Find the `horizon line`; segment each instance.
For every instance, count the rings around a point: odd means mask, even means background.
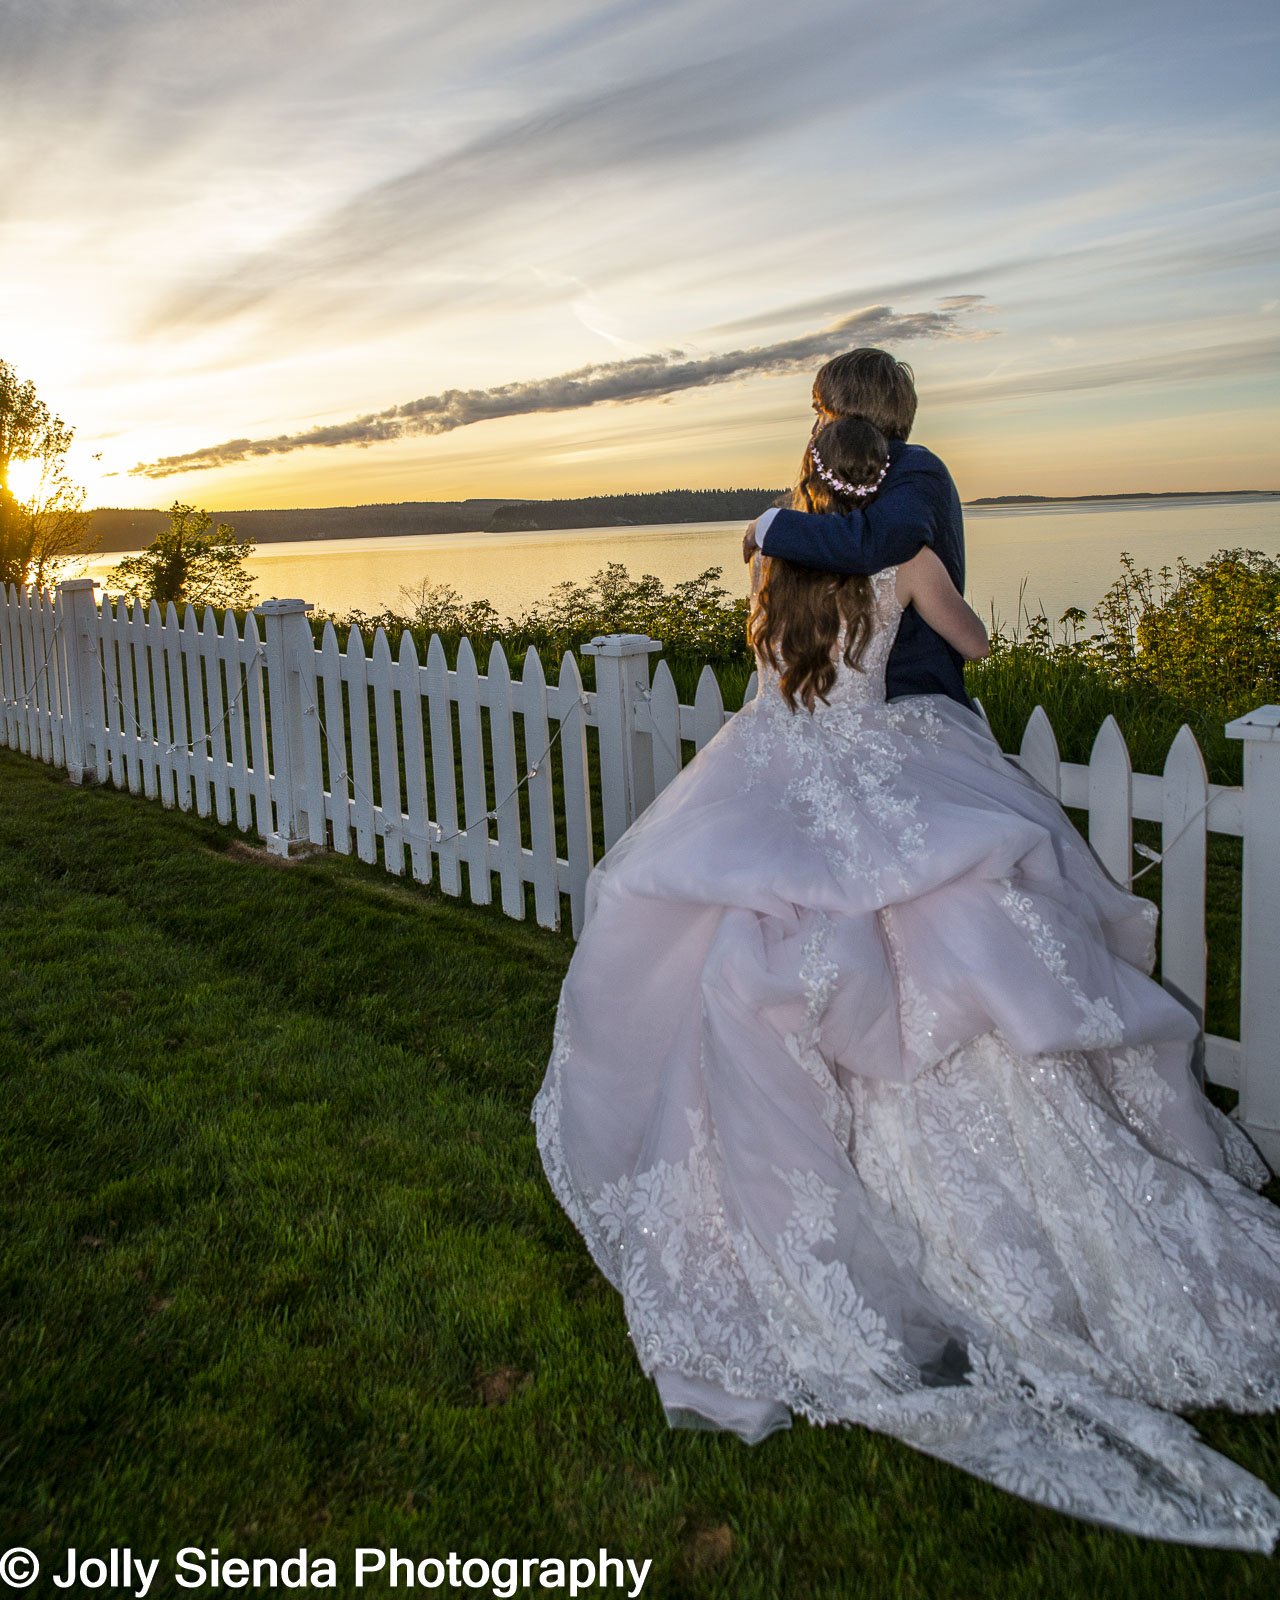
[[[389,509],[408,506],[461,507],[479,503],[497,507],[570,505],[595,500],[635,499],[676,494],[744,494],[781,495],[786,488],[716,487],[699,489],[676,487],[657,490],[612,491],[606,494],[548,497],[474,495],[456,499],[343,502],[315,505],[222,507],[208,513],[218,515]],[[1033,491],[1018,491],[1005,494],[978,496],[961,502],[962,506],[984,506],[1022,502],[1073,502],[1099,500],[1234,497],[1252,495],[1280,496],[1280,487],[1182,490],[1098,491],[1074,494],[1046,494]],[[87,509],[86,514],[92,516],[100,512],[166,514],[170,506],[140,506],[98,505]],[[176,498],[170,505],[188,503]],[[207,507],[192,508],[207,511]]]

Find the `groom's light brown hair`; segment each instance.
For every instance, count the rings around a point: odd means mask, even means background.
[[[819,369],[813,384],[813,405],[835,418],[859,416],[869,421],[888,438],[905,441],[909,435],[917,408],[917,397],[911,368],[882,349],[867,347],[853,350],[832,358]]]

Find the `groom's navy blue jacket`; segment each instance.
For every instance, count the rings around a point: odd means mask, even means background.
[[[961,593],[964,587],[964,549],[962,511],[957,490],[945,464],[925,447],[890,441],[890,469],[878,494],[863,508],[844,515],[804,513],[783,509],[772,514],[761,546],[767,555],[821,570],[866,575],[909,560],[926,543],[934,549]],[[925,693],[943,694],[970,709],[976,709],[964,689],[962,656],[908,607],[904,614],[887,663],[886,697]]]

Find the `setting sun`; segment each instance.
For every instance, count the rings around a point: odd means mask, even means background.
[[[8,475],[9,490],[21,504],[28,504],[38,496],[44,475],[44,464],[38,460],[16,460],[10,464]]]

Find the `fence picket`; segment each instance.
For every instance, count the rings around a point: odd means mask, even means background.
[[[42,722],[40,707],[40,692],[42,684],[42,631],[37,592],[28,588],[24,593],[24,644],[27,658],[25,675],[28,685],[25,710],[29,740],[29,754],[38,759],[43,759]]]
[[[385,630],[380,627],[376,630],[369,670],[369,679],[373,690],[378,770],[378,800],[382,815],[384,865],[395,876],[403,876],[405,837],[399,768],[399,741],[397,737],[395,709],[395,689],[396,675]]]
[[[508,662],[501,644],[494,640],[487,665],[487,691],[497,834],[497,860],[502,909],[513,919],[523,919],[526,912],[523,882],[521,789],[517,777],[512,685]]]
[[[1209,793],[1207,774],[1201,751],[1190,728],[1184,724],[1173,741],[1164,766],[1163,789],[1161,916],[1161,976],[1165,987],[1191,1008],[1203,1023],[1207,980],[1206,897],[1208,824],[1206,810]]]
[[[120,635],[121,617],[124,600],[120,597],[114,602],[105,594],[100,612],[101,657],[104,682],[104,705],[107,721],[106,743],[108,747],[111,779],[117,786],[134,788],[130,773],[134,758],[132,739],[128,735],[121,663]]]
[[[210,779],[214,752],[207,741],[208,724],[206,719],[202,644],[194,606],[186,605],[180,632],[180,648],[185,668],[186,694],[184,698],[187,720],[186,735],[191,750],[188,766],[191,789],[191,802],[199,816],[206,817],[210,814]]]
[[[61,636],[56,608],[56,591],[41,589],[39,599],[41,653],[44,666],[39,688],[38,702],[42,707],[42,752],[46,762],[64,765],[62,728],[63,720],[62,686],[59,671],[58,644]]]
[[[422,695],[423,690],[422,673],[415,643],[410,630],[402,632],[398,655],[397,676],[400,700],[405,776],[405,804],[412,876],[419,882],[429,882],[432,874],[432,856],[429,839],[430,819],[426,774]]]
[[[68,678],[68,700],[71,695],[72,674],[77,678],[80,713],[87,723],[78,736],[82,751],[90,742],[94,750],[94,775],[99,783],[107,782],[110,770],[108,705],[103,667],[105,644],[103,612],[90,593],[84,638],[72,620],[74,606],[60,584],[60,596],[66,620],[63,644]]]
[[[54,709],[52,728],[53,738],[52,762],[59,767],[69,766],[73,747],[71,734],[72,704],[68,670],[68,660],[74,665],[75,640],[68,638],[69,625],[68,608],[60,588],[50,593],[49,612],[53,627],[50,639],[51,705]],[[95,767],[100,758],[100,750],[94,750]],[[84,739],[83,727],[79,738]],[[85,760],[87,765],[88,754],[86,749]]]
[[[452,895],[461,894],[460,858],[462,841],[459,836],[457,808],[455,755],[451,703],[451,679],[442,642],[438,634],[433,634],[428,644],[427,677],[432,782],[435,804],[435,818],[441,834],[435,846],[442,891]]]
[[[98,659],[102,677],[102,741],[107,762],[107,775],[119,790],[128,784],[125,774],[125,715],[120,704],[120,673],[117,666],[117,647],[115,643],[115,606],[110,595],[104,594],[98,610]],[[69,648],[74,648],[74,640],[69,640]]]
[[[1019,751],[1019,764],[1026,773],[1037,781],[1056,798],[1061,795],[1061,763],[1058,743],[1049,718],[1042,705],[1038,704],[1032,712],[1025,727]]]
[[[54,753],[54,732],[56,717],[56,641],[54,635],[53,592],[38,588],[35,601],[35,627],[39,658],[34,699],[38,712],[41,757],[46,763],[52,762]]]
[[[139,756],[145,795],[150,798],[159,797],[158,756],[156,738],[156,721],[152,701],[152,680],[149,656],[150,640],[148,622],[140,600],[135,600],[128,631],[132,673],[135,683],[137,723],[140,731]]]
[[[154,705],[157,742],[156,757],[157,785],[161,802],[168,808],[174,807],[176,794],[174,742],[171,733],[171,721],[166,682],[166,642],[160,610],[156,599],[151,599],[147,617],[148,661],[150,696]]]
[[[245,688],[242,673],[241,646],[234,614],[229,608],[225,613],[220,646],[220,657],[226,697],[225,724],[229,755],[229,779],[237,826],[247,832],[252,826],[249,768],[244,709]]]
[[[3,728],[5,745],[12,749],[18,749],[17,724],[19,705],[22,694],[17,672],[17,653],[14,646],[12,626],[16,613],[17,591],[15,585],[0,585],[0,724]]]
[[[1132,770],[1127,746],[1114,716],[1107,715],[1093,744],[1088,769],[1089,841],[1104,866],[1123,888],[1130,888],[1132,874]]]
[[[17,674],[19,685],[19,739],[22,752],[37,757],[39,748],[37,715],[35,710],[38,658],[36,654],[30,592],[24,585],[17,592],[17,604],[15,614],[15,630],[17,650]]]
[[[324,765],[328,778],[328,799],[325,809],[331,824],[334,848],[341,854],[350,854],[352,823],[345,712],[343,700],[343,666],[333,621],[326,620],[322,632],[317,693],[320,697],[319,714],[322,720],[321,730]]]
[[[299,677],[298,701],[305,724],[311,724],[309,733],[304,729],[304,755],[302,779],[309,842],[321,848],[327,847],[329,837],[324,772],[324,751],[319,709],[320,689],[319,681],[320,661],[310,624],[306,622],[298,631],[297,650],[297,669]]]
[[[581,931],[585,908],[585,886],[594,861],[591,798],[586,730],[588,724],[585,695],[577,659],[570,651],[562,657],[558,682],[557,715],[563,729],[559,742],[565,813],[568,888],[570,899],[572,930],[575,936]]]
[[[31,691],[30,676],[30,649],[27,638],[27,593],[25,587],[15,589],[13,616],[14,665],[17,687],[16,708],[17,730],[17,748],[23,753],[32,754],[30,708]]]
[[[24,752],[39,757],[41,749],[39,712],[37,703],[40,680],[41,653],[38,647],[38,630],[31,590],[24,586],[20,596],[19,613],[22,654],[21,677],[23,685],[23,720],[25,740]]]
[[[463,845],[468,867],[470,899],[477,904],[491,904],[492,892],[488,855],[488,803],[483,751],[478,670],[470,640],[464,636],[459,644],[455,677],[455,689],[458,711],[463,783]]]
[[[724,722],[723,700],[717,679],[711,667],[707,665],[703,667],[698,683],[693,707],[693,734],[696,751],[700,751],[720,729]]]
[[[266,706],[263,683],[263,660],[266,652],[262,646],[256,617],[251,610],[246,617],[241,654],[245,676],[244,716],[248,729],[251,764],[250,775],[250,792],[253,798],[258,834],[266,839],[276,828],[271,799]]]
[[[45,590],[37,589],[32,592],[32,631],[35,660],[34,684],[31,694],[31,707],[35,714],[36,748],[42,761],[49,762],[52,758],[52,720],[50,712],[50,694],[53,663],[52,643],[46,623]]]
[[[349,630],[344,658],[344,675],[347,685],[350,746],[349,768],[352,779],[356,850],[359,859],[372,864],[376,859],[376,822],[373,799],[373,786],[368,707],[368,677],[366,656],[362,637],[354,626]]]
[[[121,595],[115,611],[114,639],[117,657],[119,703],[128,787],[132,793],[141,793],[144,783],[142,749],[143,739],[137,704],[132,639],[132,617],[126,597]]]
[[[669,665],[660,659],[654,672],[648,701],[650,718],[655,791],[660,794],[677,775],[683,763],[680,731],[680,709],[677,689]]]
[[[535,917],[539,925],[554,929],[560,926],[560,909],[553,785],[553,762],[551,753],[546,680],[540,657],[531,645],[526,652],[520,686],[524,761],[528,779],[530,846],[530,866],[534,890]]]
[[[206,605],[201,632],[201,666],[207,701],[207,741],[217,820],[224,825],[230,823],[232,815],[231,784],[232,768],[228,753],[229,748],[222,662],[222,643],[213,609]]]
[[[172,772],[177,805],[185,811],[191,810],[191,766],[194,758],[188,728],[188,696],[184,670],[184,637],[174,602],[168,602],[163,629],[165,674],[171,710],[171,726],[170,741],[173,745]],[[189,605],[185,609],[188,615],[191,610]]]

